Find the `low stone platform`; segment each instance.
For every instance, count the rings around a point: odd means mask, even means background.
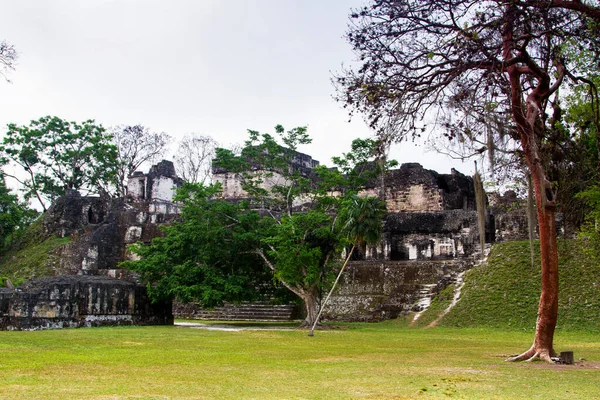
[[[173,325],[172,306],[170,302],[152,304],[147,296],[145,287],[136,283],[100,276],[75,275],[46,278],[31,281],[15,289],[0,289],[0,330],[33,330],[91,326],[142,325]]]

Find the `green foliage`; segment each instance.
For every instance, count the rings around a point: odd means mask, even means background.
[[[362,198],[355,195],[352,195],[342,200],[339,216],[339,221],[342,227],[340,232],[348,238],[350,243],[361,245],[367,244],[372,245],[378,243],[381,237],[383,226],[383,220],[386,210],[385,203],[374,197],[370,197]]]
[[[460,301],[456,305],[441,321],[439,325],[467,327],[490,327],[531,330],[535,328],[540,289],[540,269],[530,267],[529,246],[527,240],[495,244],[487,262],[474,268],[466,274]],[[559,240],[559,305],[557,329],[582,330],[600,330],[600,295],[598,289],[600,285],[600,248],[590,248],[588,240],[580,239]],[[536,265],[539,265],[539,254],[536,254]]]
[[[107,191],[114,186],[117,169],[119,165],[117,149],[101,125],[96,125],[92,119],[82,123],[68,122],[56,117],[47,116],[31,122],[29,126],[8,125],[8,130],[0,147],[0,158],[5,162],[9,161],[20,167],[27,174],[27,179],[21,180],[16,176],[4,174],[18,180],[25,188],[26,199],[34,197],[44,206],[69,189],[86,190],[95,194],[103,190]]]
[[[564,177],[561,183],[560,197],[567,199],[563,203],[563,211],[568,222],[575,217],[577,223],[573,225],[578,227],[593,218],[589,213],[598,215],[594,210],[594,191],[597,191],[600,162],[599,157],[600,133],[598,129],[600,124],[600,108],[597,89],[600,84],[600,74],[597,59],[589,49],[572,40],[563,52],[577,63],[574,74],[577,78],[573,87],[566,99],[565,115],[564,119],[570,135],[570,144],[561,146],[569,163],[560,163],[559,169]],[[573,196],[576,192],[582,195]]]
[[[600,220],[600,185],[594,185],[576,195],[576,198],[583,200],[589,208],[591,210],[588,214],[588,222],[595,223]]]
[[[6,276],[0,276],[0,287],[9,287],[7,284],[10,279],[11,284],[15,287],[22,285],[25,281],[25,279],[21,278],[14,278],[14,280]]]
[[[596,138],[598,134],[598,118],[597,89],[600,84],[600,70],[598,67],[597,56],[588,48],[571,39],[565,46],[562,53],[574,61],[574,72],[578,79],[576,81],[571,92],[567,97],[567,112],[564,119],[581,135],[583,140],[588,140],[590,145],[597,155],[598,153]]]
[[[265,234],[264,242],[268,247],[264,261],[274,272],[275,277],[305,301],[316,301],[319,292],[328,287],[337,264],[337,255],[345,243],[345,237],[339,233],[345,229],[351,243],[373,240],[373,234],[378,240],[381,229],[381,220],[384,210],[376,200],[361,201],[354,195],[368,180],[377,176],[381,167],[372,161],[376,153],[377,143],[370,139],[357,139],[353,141],[351,152],[332,159],[338,168],[334,169],[319,167],[312,169],[299,165],[296,151],[299,145],[310,143],[305,126],[286,131],[280,124],[274,129],[285,146],[279,144],[273,136],[249,130],[250,138],[238,157],[228,150],[218,149],[215,165],[235,174],[241,179],[243,188],[254,202],[267,210],[270,218],[276,222],[271,232]],[[298,202],[311,209],[298,214],[294,207]],[[306,304],[309,315],[316,306]],[[373,216],[377,222],[372,223]]]
[[[19,200],[18,196],[12,193],[5,185],[4,177],[0,174],[0,256],[5,248],[16,240],[22,235],[24,231],[38,215],[37,211],[29,208],[26,203]]]
[[[354,174],[344,174],[340,171],[323,168],[311,169],[299,162],[298,145],[311,143],[305,126],[286,131],[281,125],[276,125],[275,132],[282,144],[274,136],[249,130],[249,139],[238,155],[227,149],[217,149],[214,166],[237,176],[247,196],[245,200],[237,203],[220,200],[219,187],[211,186],[185,185],[176,198],[183,203],[182,221],[164,229],[167,236],[154,240],[150,246],[136,245],[133,250],[142,260],[125,263],[127,267],[140,273],[149,284],[149,293],[155,299],[176,297],[184,301],[196,299],[209,306],[225,301],[247,300],[256,297],[267,272],[288,289],[303,299],[310,314],[315,310],[320,291],[329,286],[338,264],[342,247],[350,241],[374,241],[372,230],[381,231],[382,206],[378,201],[358,199],[349,188],[356,189],[358,180],[364,179],[357,165],[367,164],[373,145],[372,141],[355,141],[354,152],[344,155],[344,165]],[[340,188],[344,188],[345,196],[339,196]],[[366,216],[378,219],[373,224]]]
[[[371,138],[364,139],[358,138],[353,140],[350,153],[345,153],[340,157],[333,157],[332,161],[337,168],[341,172],[344,177],[346,185],[350,185],[350,190],[356,190],[365,184],[368,179],[375,178],[378,173],[378,165],[371,160],[377,152],[377,142]]]
[[[139,243],[129,248],[142,258],[137,261],[126,261],[122,265],[140,274],[143,280],[148,282],[148,294],[155,300],[177,298],[184,302],[196,300],[206,307],[211,307],[226,301],[254,300],[258,298],[260,286],[268,282],[262,263],[257,257],[254,251],[259,244],[261,232],[266,221],[255,212],[247,210],[244,206],[213,198],[220,190],[215,186],[206,187],[199,184],[186,184],[178,192],[176,199],[182,203],[181,221],[164,228],[165,236],[154,239],[150,245]]]
[[[253,130],[248,130],[249,137],[239,155],[234,154],[230,149],[216,148],[216,157],[213,163],[216,167],[222,168],[236,175],[241,181],[242,189],[248,193],[248,197],[263,204],[267,208],[290,212],[294,199],[310,191],[311,181],[306,175],[306,171],[296,167],[295,163],[296,151],[299,145],[311,143],[306,127],[297,127],[286,132],[281,125],[277,125],[274,130],[286,147],[279,144],[274,136],[267,134],[262,134]]]
[[[311,210],[305,213],[299,213],[282,216],[280,223],[274,225],[272,230],[268,233],[264,240],[269,247],[268,255],[273,259],[274,274],[277,279],[290,285],[305,290],[317,289],[323,284],[323,280],[329,278],[333,268],[337,265],[337,258],[332,256],[334,252],[340,250],[340,242],[337,232],[333,228],[334,221],[332,216],[318,210]]]
[[[70,242],[69,238],[46,237],[43,232],[43,218],[39,218],[25,229],[22,235],[10,245],[7,249],[0,257],[0,275],[11,279],[14,283],[43,277],[54,276],[59,268],[59,257],[60,248]]]

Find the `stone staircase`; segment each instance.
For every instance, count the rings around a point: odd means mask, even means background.
[[[297,306],[293,304],[277,305],[270,304],[266,302],[231,304],[227,303],[222,306],[210,310],[202,309],[196,305],[179,305],[174,307],[174,313],[175,317],[182,318],[206,320],[234,321],[281,322],[292,321],[296,319],[298,313]]]
[[[412,311],[416,312],[420,312],[426,310],[429,306],[432,300],[436,293],[436,289],[438,286],[438,284],[421,284],[415,295],[418,300],[411,307]]]

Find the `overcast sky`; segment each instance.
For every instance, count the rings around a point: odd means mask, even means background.
[[[344,37],[350,9],[364,4],[362,0],[87,0],[0,0],[0,37],[15,46],[19,54],[16,70],[10,74],[12,85],[0,80],[0,135],[4,134],[7,123],[28,124],[30,120],[47,115],[54,115],[72,121],[93,119],[105,126],[142,124],[154,131],[164,131],[177,139],[190,132],[211,135],[224,147],[245,141],[248,128],[273,134],[276,123],[288,128],[307,124],[314,143],[300,149],[328,166],[332,157],[348,151],[352,138],[369,137],[373,134],[358,115],[349,124],[347,112],[333,98],[332,73],[355,59]],[[394,145],[391,156],[401,162],[419,162],[428,168],[447,174],[453,166],[465,173],[471,173],[471,164],[463,165],[410,143]]]

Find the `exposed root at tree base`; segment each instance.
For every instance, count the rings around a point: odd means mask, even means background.
[[[547,352],[537,352],[533,346],[529,350],[519,355],[510,357],[505,361],[512,362],[517,362],[521,361],[530,362],[540,359],[539,360],[554,364],[555,362],[551,359],[551,355]]]

